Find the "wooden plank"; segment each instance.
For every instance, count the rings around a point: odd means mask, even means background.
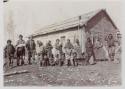
[[[5,72],[4,76],[8,76],[20,74],[27,73],[31,73],[27,70],[23,70],[21,71],[17,71],[6,73]]]

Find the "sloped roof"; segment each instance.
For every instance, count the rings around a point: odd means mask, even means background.
[[[83,24],[82,25],[86,24],[89,20],[101,11],[104,9],[100,9],[100,10],[93,11],[79,16],[62,21],[64,22],[56,23],[52,24],[40,29],[36,32],[33,34],[31,35],[34,36],[41,35],[49,33],[63,30],[74,27],[78,26],[79,24]],[[80,23],[79,22],[80,20]]]

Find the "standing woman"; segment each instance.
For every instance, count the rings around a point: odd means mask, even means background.
[[[108,50],[105,50],[105,48],[101,41],[101,39],[97,38],[96,37],[94,44],[94,52],[96,60],[104,60],[109,59],[109,58],[106,51]]]
[[[32,58],[34,62],[35,60],[36,47],[35,41],[34,41],[32,36],[30,36],[28,42],[27,40],[26,46],[28,53],[28,60],[30,65],[31,63],[31,58]]]

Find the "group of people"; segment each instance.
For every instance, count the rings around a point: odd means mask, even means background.
[[[85,52],[82,52],[79,40],[77,38],[73,44],[70,40],[71,39],[67,39],[65,44],[60,41],[60,39],[56,39],[56,41],[54,45],[52,45],[51,41],[49,41],[45,44],[44,45],[41,41],[37,41],[37,43],[34,41],[32,36],[30,36],[27,42],[24,41],[22,35],[19,35],[19,41],[18,39],[16,46],[12,45],[11,40],[7,40],[7,44],[4,50],[4,57],[8,60],[8,64],[9,66],[13,65],[13,59],[16,59],[17,61],[17,66],[25,64],[26,52],[28,56],[28,64],[32,64],[33,61],[37,62],[40,66],[53,66],[57,65],[61,66],[65,65],[70,66],[78,66],[81,62],[83,65],[94,64],[95,64],[98,59],[102,59],[112,61],[116,61],[118,64],[120,59],[119,59],[121,52],[121,47],[118,41],[115,41],[112,34],[109,34],[108,38],[106,40],[107,44],[107,48],[99,38],[97,40],[96,38],[94,42],[93,43],[90,37],[88,37],[85,43]],[[89,61],[92,60],[92,62]]]

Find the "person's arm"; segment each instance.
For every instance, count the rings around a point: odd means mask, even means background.
[[[5,46],[4,51],[4,57],[6,58],[7,57],[6,52],[7,52],[6,49],[7,51],[7,46]]]
[[[29,41],[27,41],[26,43],[26,47],[28,50],[28,45]]]
[[[74,49],[73,43],[72,45],[71,43],[72,49]]]
[[[19,43],[19,41],[17,41],[15,46],[17,47]]]
[[[36,51],[36,45],[34,40],[34,48]]]
[[[50,46],[51,50],[53,47],[51,44]]]
[[[15,49],[13,45],[12,44],[13,52],[14,54],[16,50]]]
[[[49,47],[48,42],[45,47],[47,50]]]

